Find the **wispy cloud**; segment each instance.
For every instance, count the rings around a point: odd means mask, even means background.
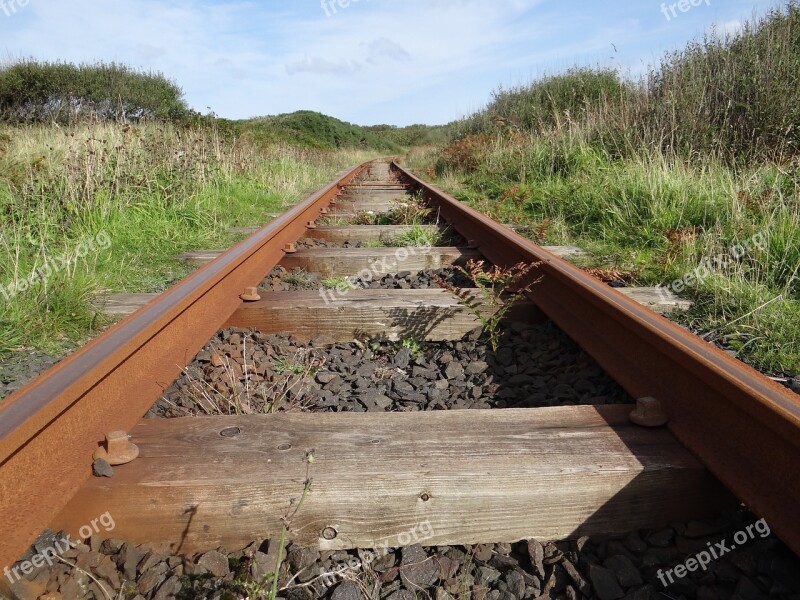
[[[739,33],[743,28],[744,24],[739,19],[732,19],[734,20],[723,21],[718,23],[714,23],[711,28],[712,32],[721,37],[727,37]]]

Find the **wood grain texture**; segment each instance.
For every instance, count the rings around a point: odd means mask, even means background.
[[[631,288],[618,288],[618,291],[643,305],[660,314],[666,314],[673,311],[689,310],[693,305],[693,301],[681,298],[667,288],[661,287],[639,288],[633,287]]]
[[[113,294],[97,299],[93,304],[94,308],[106,315],[111,316],[126,316],[131,315],[151,301],[157,298],[161,294],[155,293],[148,294]]]
[[[287,269],[302,269],[308,272],[316,273],[324,277],[337,276],[357,276],[363,271],[370,272],[374,278],[405,271],[416,272],[429,269],[437,269],[457,264],[464,264],[471,259],[481,259],[482,255],[476,250],[452,247],[437,247],[427,250],[420,248],[408,249],[396,248],[320,248],[299,250],[295,253],[286,255],[280,264]]]
[[[383,198],[368,197],[354,198],[341,198],[330,205],[329,209],[332,213],[339,212],[357,213],[372,212],[378,214],[387,214],[393,209],[400,205],[402,201],[400,198],[394,198],[388,196]]]
[[[620,292],[659,313],[664,314],[674,310],[686,310],[692,307],[692,302],[678,297],[663,288],[618,288]],[[129,316],[160,295],[155,294],[113,294],[97,300],[94,304],[96,309],[110,316]],[[244,304],[230,322],[253,322],[265,327],[264,322],[272,323],[270,316],[266,322],[264,317],[255,313],[265,310],[263,303]],[[298,303],[291,308],[302,309],[320,308],[320,303],[325,304],[319,292],[304,292],[293,299]],[[351,305],[360,296],[354,295],[349,302],[340,303],[335,292],[336,302],[344,312],[356,307]],[[382,322],[385,317],[393,314],[388,312],[381,316],[376,312],[371,316]],[[526,312],[515,310],[515,314],[525,317]],[[414,292],[414,290],[394,290],[401,293]],[[403,300],[401,306],[409,307],[408,300]],[[310,329],[300,322],[301,327],[304,331]],[[387,308],[398,308],[393,304],[387,304]],[[368,319],[367,315],[361,315],[361,318]],[[339,326],[339,330],[344,331],[345,327]],[[269,325],[267,329],[272,330],[273,325]],[[245,327],[250,325],[234,325]]]
[[[226,327],[254,328],[265,333],[289,333],[308,339],[320,335],[336,342],[349,342],[364,335],[379,336],[392,340],[410,338],[436,341],[460,339],[481,324],[473,313],[459,305],[456,298],[450,292],[441,289],[415,290],[353,289],[342,295],[334,291],[314,291],[262,293],[262,301],[244,304],[226,323]]]
[[[321,226],[314,230],[309,230],[309,237],[324,240],[335,243],[342,243],[349,242],[353,243],[377,241],[389,244],[401,234],[410,230],[411,226],[397,225],[376,225],[374,226]],[[431,225],[422,227],[432,232],[443,231],[447,229]]]
[[[445,411],[421,413],[303,414],[142,421],[131,433],[141,452],[139,460],[116,469],[113,479],[90,479],[51,527],[71,532],[108,510],[116,521],[115,537],[132,541],[171,544],[172,551],[193,552],[222,546],[234,550],[253,540],[276,536],[292,499],[300,499],[308,473],[312,487],[291,524],[290,540],[327,549],[397,545],[402,534],[423,523],[432,533],[425,545],[488,543],[528,538],[559,539],[589,534],[616,533],[702,516],[726,503],[727,497],[698,462],[665,429],[647,430],[628,423],[629,406],[593,407],[584,406],[521,410]],[[334,540],[321,539],[321,531],[330,527],[338,533]],[[315,461],[310,466],[304,458],[312,449]]]
[[[226,251],[223,250],[197,250],[193,251],[189,251],[181,254],[176,257],[179,260],[187,262],[198,266],[207,264],[218,258],[220,256]]]

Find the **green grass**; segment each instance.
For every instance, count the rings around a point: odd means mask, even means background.
[[[273,362],[273,367],[277,375],[283,375],[290,374],[297,375],[302,375],[307,372],[308,367],[297,357],[276,357]]]
[[[322,279],[321,283],[324,288],[328,290],[333,290],[344,291],[353,289],[353,286],[347,277],[341,276],[335,276],[323,279]]]
[[[425,343],[413,338],[406,338],[401,340],[400,347],[410,350],[412,360],[418,359],[424,356],[425,347]]]
[[[334,177],[343,168],[371,158],[362,151],[306,151],[278,145],[263,150],[239,141],[234,145],[212,127],[187,128],[164,124],[135,126],[95,123],[59,128],[43,125],[19,127],[0,126],[0,210],[4,216],[0,233],[0,286],[16,285],[48,264],[57,264],[58,257],[74,255],[78,243],[102,233],[110,238],[110,247],[70,261],[70,267],[8,300],[0,294],[0,353],[23,348],[35,348],[55,353],[71,349],[109,324],[92,309],[91,301],[106,293],[163,292],[194,268],[173,258],[188,249],[225,249],[239,239],[226,231],[231,227],[260,226],[269,221],[267,214],[281,212]]]
[[[305,286],[309,285],[312,281],[311,276],[307,272],[297,269],[293,271],[288,273],[281,277],[283,281],[291,285],[301,286]]]
[[[595,256],[588,265],[632,272],[638,285],[667,285],[697,269],[704,259],[725,256],[731,258],[710,276],[692,284],[680,293],[696,302],[692,312],[675,318],[736,352],[739,357],[757,367],[776,374],[800,374],[800,282],[798,278],[800,262],[800,172],[776,165],[734,170],[719,161],[708,158],[700,162],[669,160],[659,151],[643,151],[633,158],[617,159],[602,155],[586,140],[574,137],[560,140],[557,153],[553,142],[532,136],[514,146],[505,141],[486,147],[482,165],[472,171],[450,169],[439,178],[439,184],[463,201],[499,221],[528,225],[543,235],[535,241],[555,245],[577,245]],[[767,243],[761,248],[754,246],[740,259],[731,256],[732,249],[761,233]],[[548,167],[546,157],[559,157],[568,168],[557,170]],[[418,157],[417,168],[424,166],[425,157]]]
[[[367,240],[362,242],[361,243],[361,248],[384,248],[388,245],[381,240]]]
[[[392,241],[392,246],[411,247],[433,247],[440,246],[444,239],[442,232],[437,229],[416,224],[405,231],[397,235]]]

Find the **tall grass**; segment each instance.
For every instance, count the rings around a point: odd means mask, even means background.
[[[457,125],[455,139],[440,151],[420,150],[407,158],[461,198],[499,220],[529,225],[538,243],[580,244],[596,256],[593,266],[624,269],[640,284],[667,284],[696,270],[709,256],[735,256],[680,292],[696,301],[690,314],[675,317],[712,340],[719,341],[750,363],[777,374],[800,374],[800,199],[800,153],[797,148],[800,90],[794,83],[800,78],[800,10],[794,2],[746,25],[738,35],[725,38],[709,36],[669,56],[641,82],[626,82],[606,70],[578,69],[516,89],[498,91],[485,110]],[[742,255],[731,251],[757,235],[763,236],[765,247],[753,247]]]
[[[544,77],[527,85],[495,92],[487,108],[454,125],[452,129],[457,139],[521,132],[545,134],[581,130],[592,144],[610,157],[630,156],[645,148],[656,148],[688,159],[700,155],[718,158],[730,165],[747,164],[764,160],[785,161],[798,157],[800,137],[800,88],[796,85],[800,72],[800,4],[793,0],[783,8],[774,8],[762,17],[749,22],[736,35],[719,35],[713,32],[683,49],[666,55],[639,81],[630,81],[607,69],[576,68],[561,74]]]
[[[279,146],[258,150],[250,143],[221,135],[215,127],[157,123],[138,125],[88,122],[62,127],[42,125],[0,127],[0,286],[17,285],[31,274],[73,251],[81,241],[105,232],[111,240],[111,248],[74,260],[70,272],[63,272],[7,300],[0,295],[0,351],[27,345],[54,351],[78,341],[104,324],[88,301],[106,292],[160,292],[186,274],[190,268],[172,258],[181,252],[202,247],[226,247],[236,240],[225,232],[228,227],[261,225],[269,220],[266,214],[280,211],[329,179],[343,167],[368,159],[365,151],[322,152]]]

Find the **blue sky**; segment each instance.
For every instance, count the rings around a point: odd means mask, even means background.
[[[445,123],[483,107],[498,86],[511,87],[576,64],[612,66],[635,76],[665,53],[708,31],[735,32],[744,21],[776,4],[773,0],[692,0],[684,0],[686,12],[659,0],[592,1],[581,0],[348,0],[302,0],[280,1],[173,0],[0,0],[0,50],[4,61],[27,57],[75,62],[120,61],[141,69],[160,71],[181,84],[192,107],[205,113],[209,107],[222,117],[239,118],[309,109],[361,124]]]

